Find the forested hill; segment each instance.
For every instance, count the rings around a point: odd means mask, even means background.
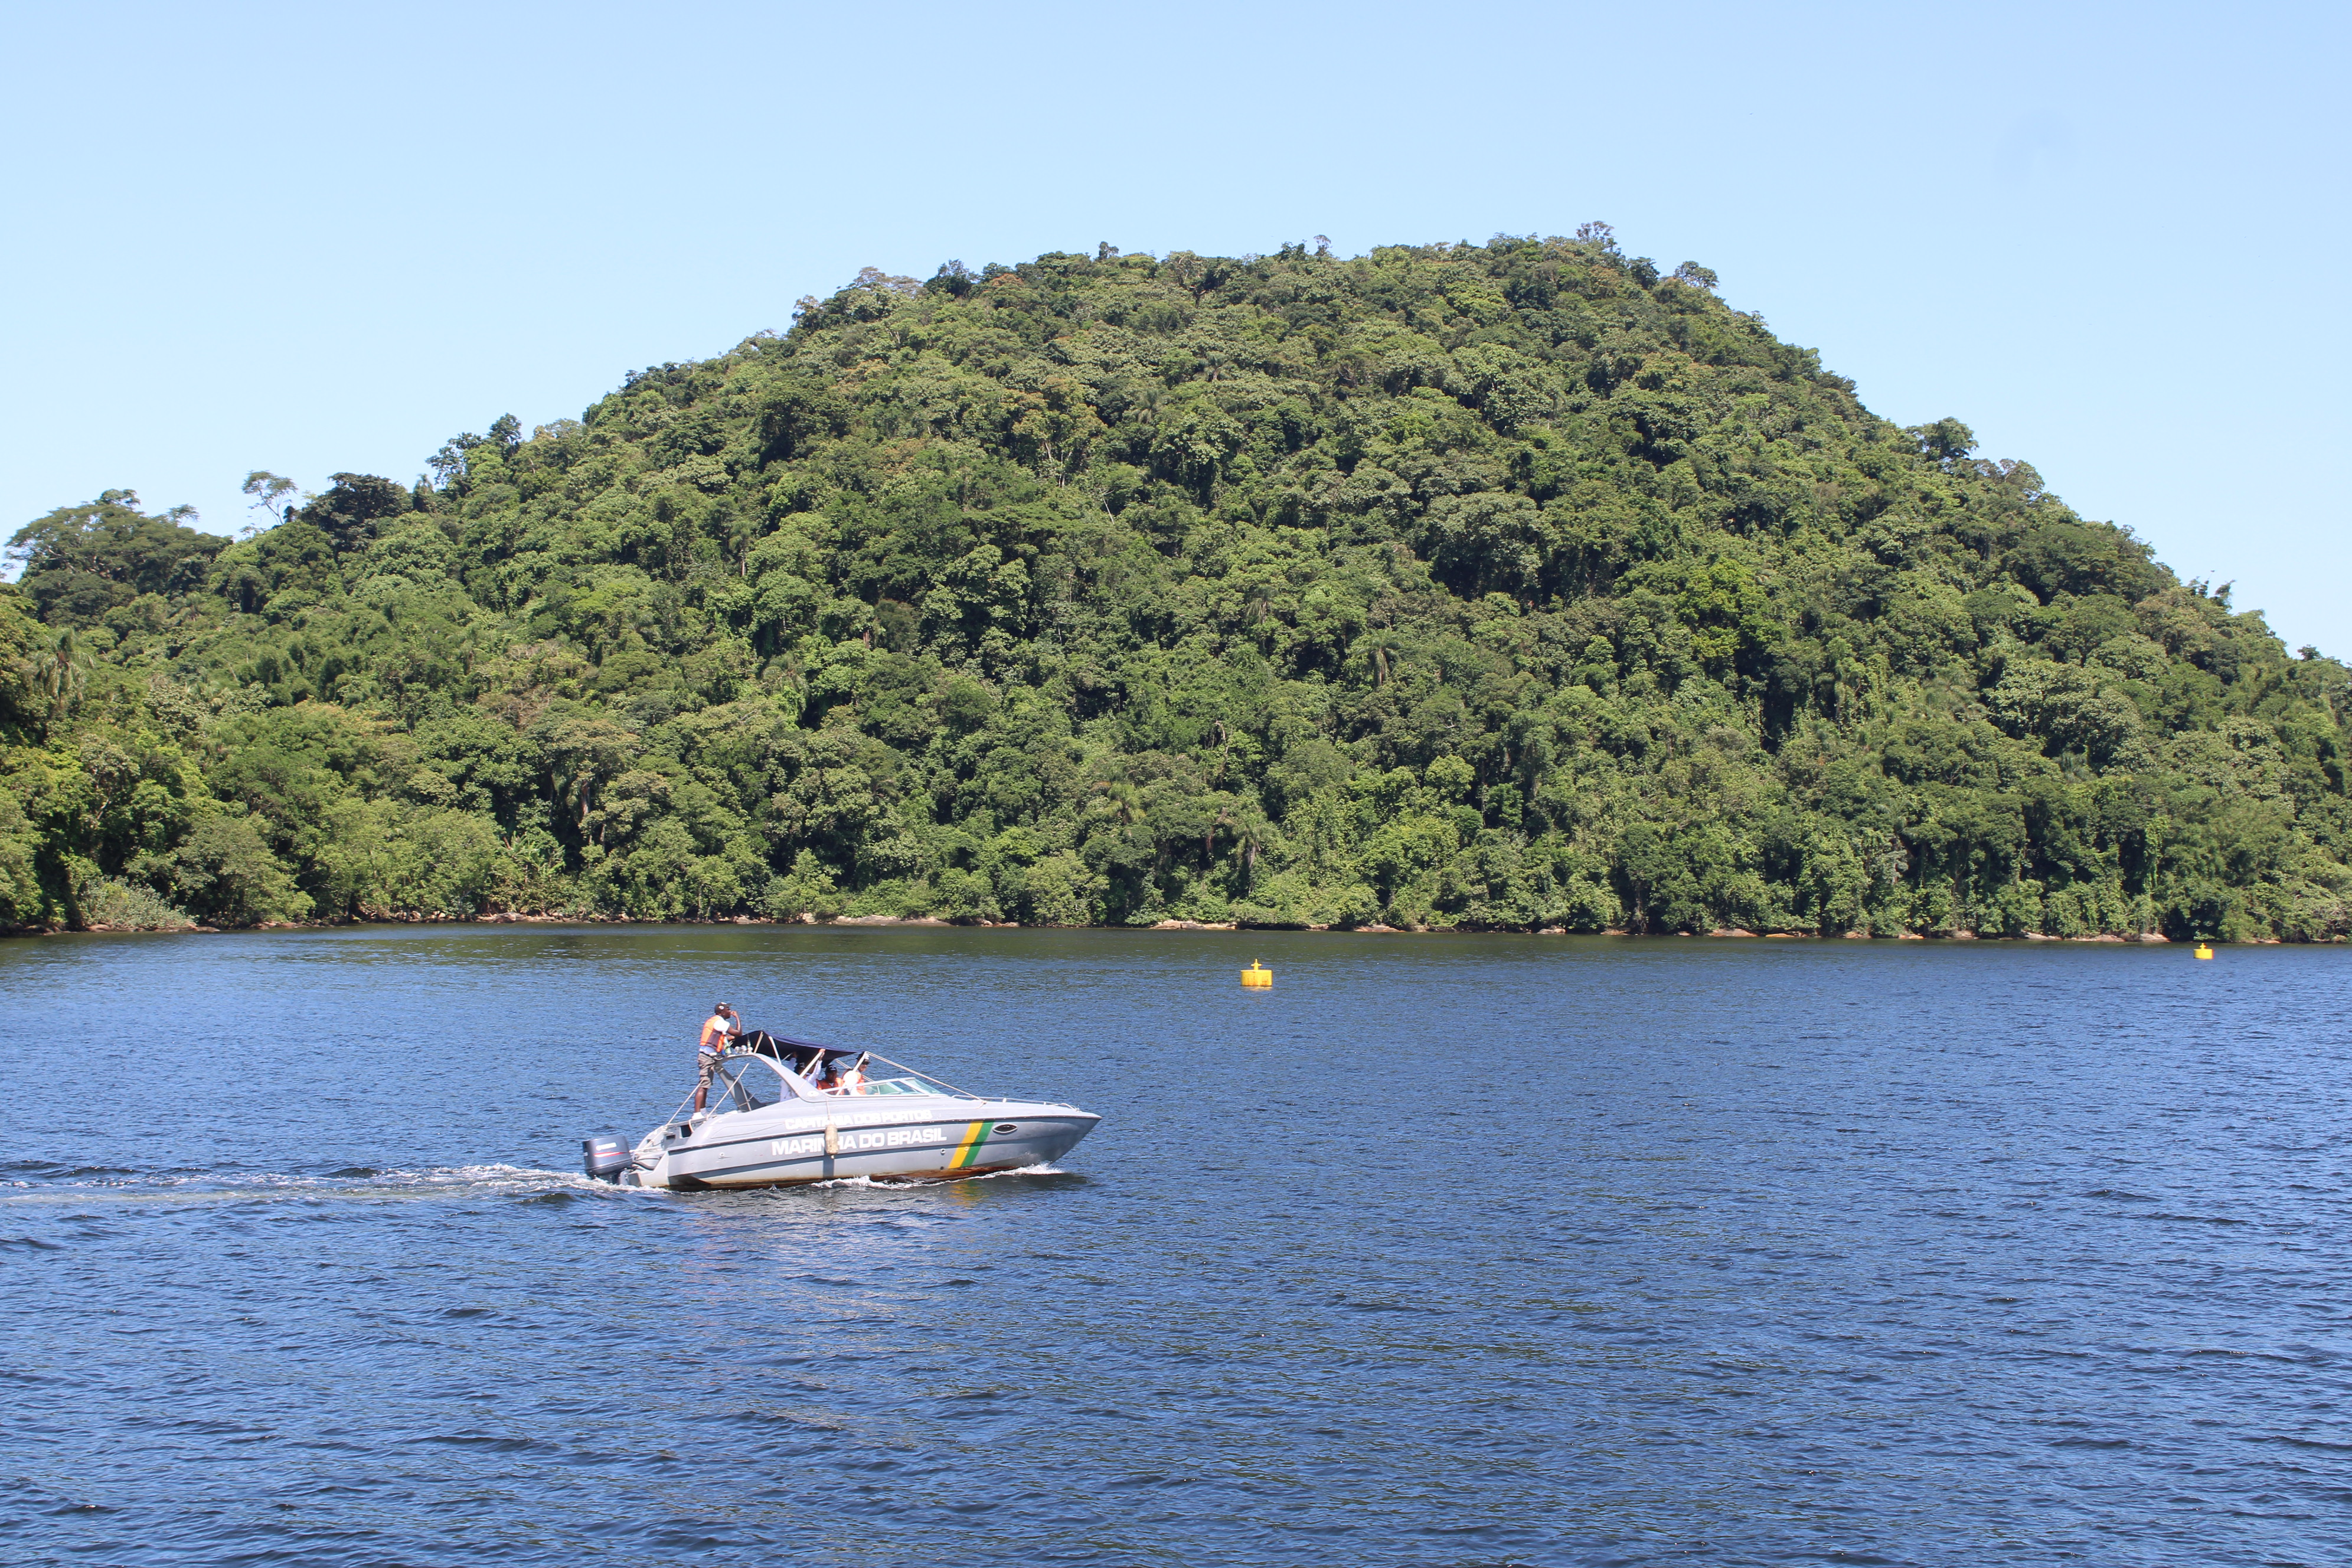
[[[879,913],[1057,923],[1234,920],[1262,924],[2336,938],[2352,928],[2346,668],[2284,650],[2257,617],[2165,570],[2126,530],[2078,518],[2023,463],[1979,460],[1961,424],[1900,429],[1868,414],[1848,382],[1718,300],[1704,267],[1664,275],[1591,225],[1577,237],[1231,258],[1066,254],[917,281],[874,272],[720,357],[636,374],[578,420],[453,439],[416,484],[344,473],[265,532],[232,544],[116,491],[17,532],[22,582],[0,594],[0,923],[143,925],[512,910],[675,916]]]

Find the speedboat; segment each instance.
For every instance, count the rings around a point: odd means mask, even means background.
[[[1099,1116],[1066,1104],[979,1097],[871,1052],[761,1033],[721,1052],[710,1079],[707,1111],[685,1113],[693,1097],[630,1149],[617,1135],[583,1141],[585,1171],[592,1177],[650,1188],[675,1190],[754,1188],[859,1176],[918,1181],[956,1180],[1045,1163],[1067,1152],[1098,1123]]]

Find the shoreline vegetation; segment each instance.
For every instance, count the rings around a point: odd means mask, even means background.
[[[223,933],[224,930],[252,931],[325,930],[370,925],[446,924],[485,925],[603,925],[899,928],[1018,930],[1023,922],[979,920],[950,921],[932,916],[843,915],[823,920],[814,914],[636,918],[625,913],[520,913],[499,911],[473,914],[437,913],[364,916],[334,921],[266,921],[234,929],[193,922],[118,926],[95,922],[70,928],[16,928],[4,935]],[[2070,942],[2105,944],[2168,944],[2171,940],[2159,932],[2056,936],[2033,931],[2011,935],[1967,931],[1874,933],[1864,929],[1831,933],[1808,931],[1751,931],[1727,927],[1702,931],[1648,932],[1619,928],[1577,931],[1563,927],[1330,925],[1275,925],[1165,919],[1149,926],[1030,927],[1026,928],[1224,932],[1242,931],[1328,932],[1342,934],[1443,934],[1706,938],[1716,940],[1867,940],[1872,941]],[[2244,942],[2278,946],[2281,938],[2251,937]]]
[[[233,540],[119,489],[33,520],[10,539],[21,580],[0,587],[0,931],[268,928],[382,919],[690,921],[2117,940],[2344,942],[2352,932],[2352,671],[2232,607],[2229,585],[2179,579],[2126,528],[2078,516],[2023,461],[1984,459],[1958,420],[1900,428],[1869,413],[1848,381],[1721,300],[1706,266],[1658,267],[1592,223],[1570,236],[1232,258],[1065,253],[914,279],[873,270],[711,360],[647,367],[575,418],[455,436],[414,479],[338,472],[315,493],[266,470],[248,477],[258,524]]]

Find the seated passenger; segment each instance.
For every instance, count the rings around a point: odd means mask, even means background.
[[[862,1055],[837,1076],[837,1083],[843,1093],[856,1093],[865,1082],[865,1075],[862,1069],[866,1056]]]

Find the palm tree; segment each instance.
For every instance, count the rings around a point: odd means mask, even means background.
[[[805,695],[807,681],[798,654],[788,654],[772,659],[762,668],[760,678],[762,683],[772,688],[785,688]]]
[[[78,639],[72,627],[60,628],[48,642],[47,658],[41,666],[42,684],[50,700],[52,721],[62,716],[85,686],[88,672],[96,660],[94,651]]]
[[[1273,826],[1267,818],[1253,805],[1245,804],[1241,806],[1235,824],[1242,848],[1242,890],[1246,894],[1254,882],[1256,861],[1259,854],[1273,837]]]
[[[1214,845],[1220,828],[1237,825],[1240,819],[1236,813],[1236,804],[1230,796],[1219,795],[1203,836],[1204,866],[1213,869],[1214,865]]]
[[[1142,791],[1130,781],[1114,779],[1097,782],[1093,788],[1103,795],[1116,819],[1129,830],[1146,819],[1147,805]],[[1157,831],[1148,831],[1145,837],[1149,839],[1155,873],[1165,866],[1165,847]]]
[[[1144,807],[1141,793],[1132,783],[1123,780],[1106,780],[1097,782],[1093,788],[1103,795],[1122,825],[1131,826],[1142,817]]]
[[[1389,678],[1391,655],[1402,650],[1402,641],[1392,628],[1380,628],[1367,633],[1359,642],[1365,650],[1374,668],[1377,688],[1384,685]]]

